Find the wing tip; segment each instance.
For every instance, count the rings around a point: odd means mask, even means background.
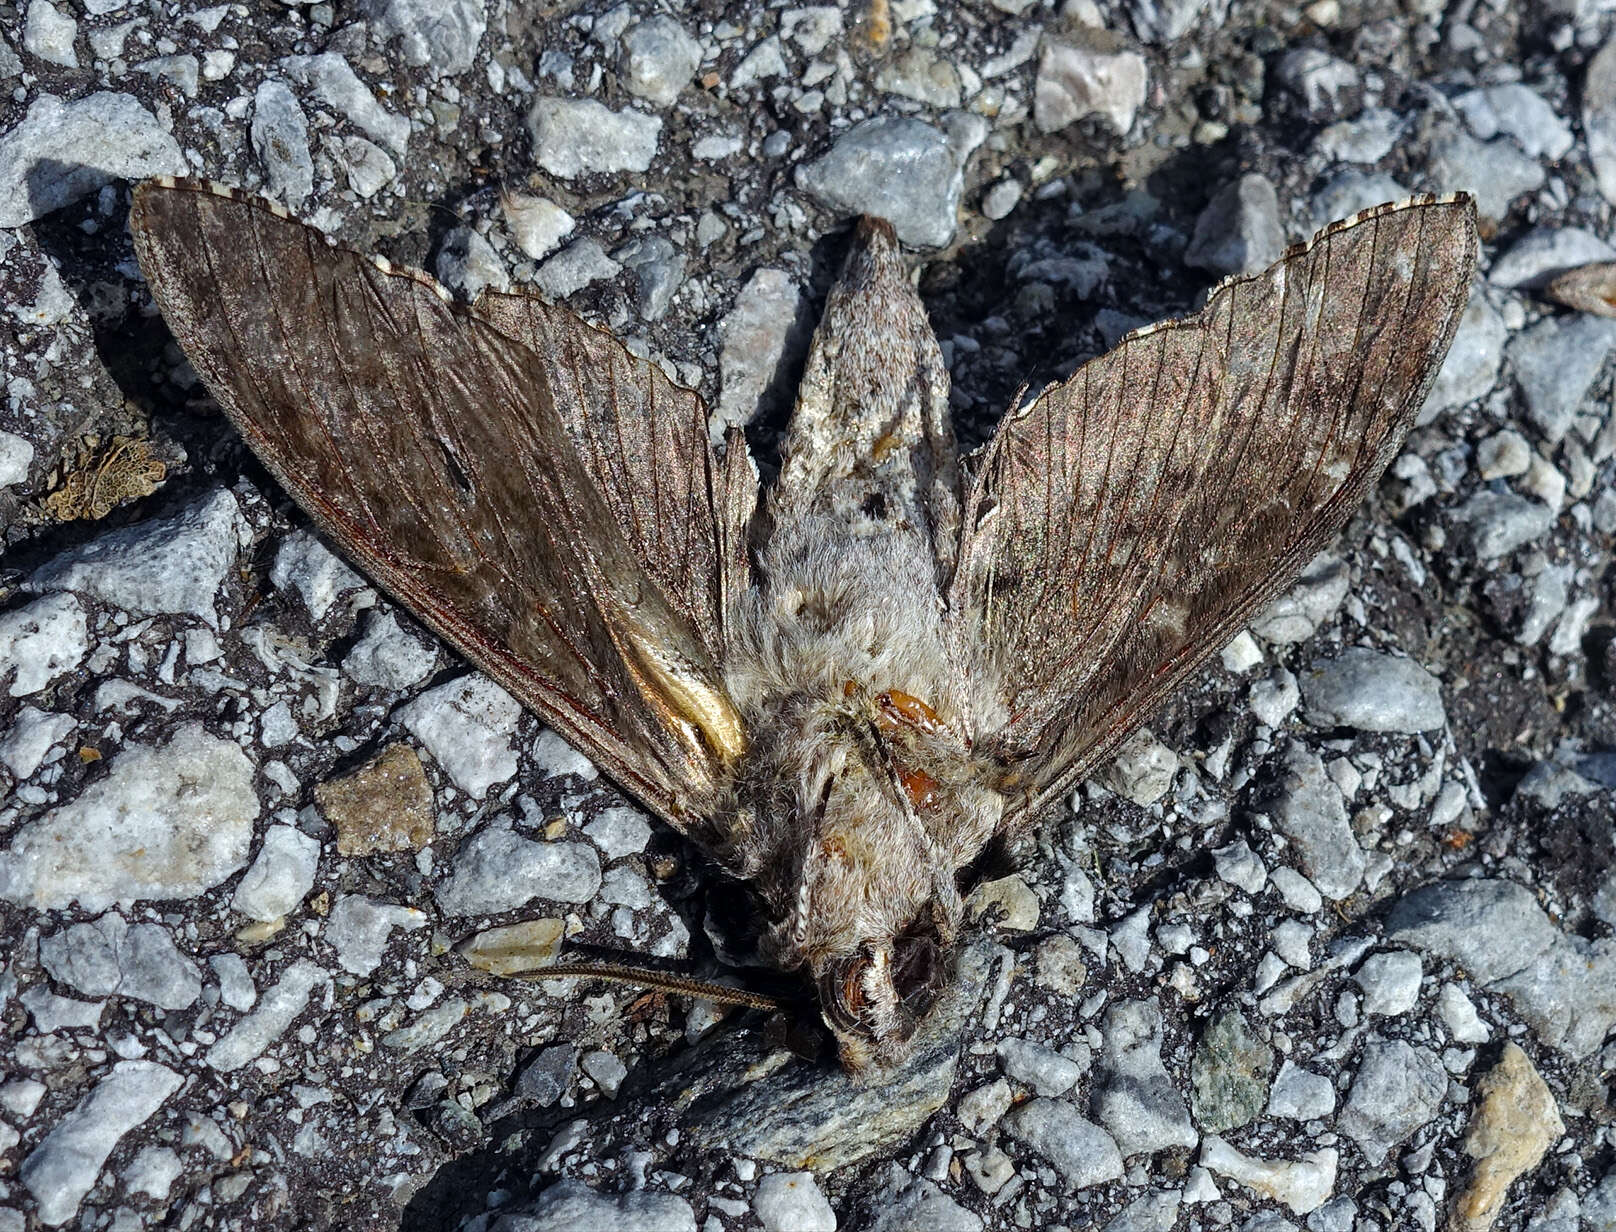
[[[280,220],[296,223],[317,233],[332,247],[339,246],[331,236],[305,222],[285,206],[260,194],[240,187],[201,177],[158,175],[142,180],[134,189],[133,216],[141,227],[152,196],[159,192],[179,192],[223,198],[251,209],[263,211]],[[429,289],[442,303],[461,309],[451,291],[428,273],[408,267],[396,265],[382,255],[357,254],[385,276],[408,278]]]

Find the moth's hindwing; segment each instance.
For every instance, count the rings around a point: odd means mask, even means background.
[[[1260,274],[1227,280],[1196,315],[1136,332],[1003,423],[986,453],[966,504],[962,547],[949,599],[954,635],[973,671],[997,688],[985,746],[1010,766],[1021,796],[1004,824],[1022,825],[1081,778],[1337,534],[1399,449],[1446,354],[1470,291],[1477,251],[1473,204],[1463,195],[1379,207],[1328,228]]]
[[[709,447],[705,411],[696,395],[675,386],[655,367],[564,311],[513,295],[462,308],[433,280],[333,246],[318,232],[250,194],[198,181],[162,179],[138,187],[131,216],[136,251],[157,303],[198,374],[268,469],[351,558],[449,642],[521,699],[661,816],[684,829],[706,814],[745,739],[720,682],[725,642],[722,596],[744,582],[724,574],[740,566],[730,523],[756,499],[755,482],[745,470],[720,470]]]

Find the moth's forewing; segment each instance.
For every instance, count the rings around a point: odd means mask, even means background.
[[[1470,292],[1476,249],[1473,205],[1461,195],[1378,207],[1327,228],[1261,274],[1225,281],[1197,315],[1138,331],[1002,424],[986,455],[966,506],[960,562],[950,595],[951,621],[972,670],[996,684],[1004,716],[984,745],[1010,765],[1022,797],[1005,821],[1007,829],[1035,817],[1146,719],[1168,691],[1219,647],[1336,535],[1400,448],[1445,355]]]
[[[683,827],[706,813],[742,736],[717,679],[724,569],[734,557],[721,531],[713,462],[699,401],[604,335],[555,310],[503,298],[493,320],[456,305],[435,281],[330,245],[322,235],[261,198],[203,182],[163,179],[139,186],[130,218],[137,253],[158,305],[194,368],[268,469],[352,559],[459,650],[504,685],[664,818]]]

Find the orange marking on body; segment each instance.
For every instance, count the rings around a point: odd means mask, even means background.
[[[914,808],[918,811],[931,807],[936,801],[936,795],[939,784],[935,778],[924,771],[900,767],[898,771],[899,779]]]
[[[934,734],[943,731],[945,726],[934,708],[923,700],[900,690],[888,690],[877,695],[876,701],[881,710],[881,717],[890,729],[900,723]]]

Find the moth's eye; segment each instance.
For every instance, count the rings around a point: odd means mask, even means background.
[[[892,966],[894,987],[905,1010],[917,1019],[924,1016],[934,1002],[941,988],[943,967],[941,949],[928,930],[907,933],[894,940]]]
[[[819,998],[822,1010],[833,1027],[849,1032],[860,1026],[860,1018],[866,1004],[863,977],[870,961],[862,952],[830,962],[819,979]]]

